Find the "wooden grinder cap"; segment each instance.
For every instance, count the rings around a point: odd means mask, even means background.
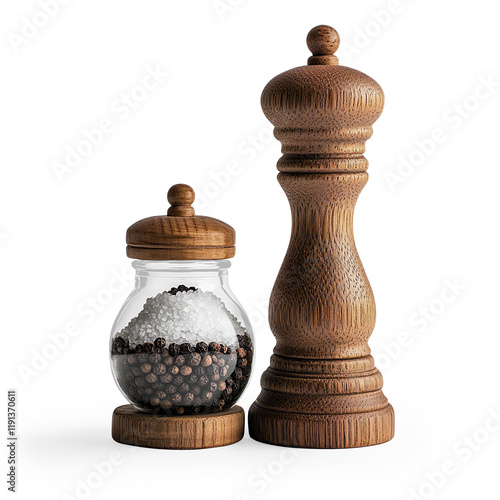
[[[168,200],[171,205],[166,215],[150,217],[139,221],[128,228],[126,236],[127,250],[127,257],[143,260],[216,260],[230,258],[235,255],[235,230],[229,225],[215,218],[195,215],[195,211],[191,206],[195,198],[194,190],[186,184],[177,184],[170,188],[167,195]]]
[[[321,25],[312,29],[307,36],[307,44],[313,55],[308,60],[308,65],[295,68],[280,74],[271,80],[263,90],[261,102],[264,113],[275,127],[275,137],[281,141],[283,156],[278,162],[278,169],[283,172],[335,172],[340,173],[365,171],[369,164],[364,157],[365,141],[372,136],[372,126],[383,110],[384,94],[377,82],[362,72],[338,64],[338,59],[334,54],[339,47],[340,39],[336,30],[326,25]]]

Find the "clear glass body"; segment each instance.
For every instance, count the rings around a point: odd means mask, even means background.
[[[135,288],[123,305],[113,325],[110,342],[111,368],[118,387],[131,404],[141,411],[177,415],[216,412],[230,408],[241,395],[250,378],[253,359],[253,336],[247,315],[230,289],[228,282],[228,270],[231,264],[228,260],[190,261],[147,261],[135,260],[132,264],[136,271]]]

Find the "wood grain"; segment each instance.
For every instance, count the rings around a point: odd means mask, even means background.
[[[224,259],[234,257],[235,253],[235,230],[229,225],[217,219],[204,216],[197,216],[191,205],[196,197],[192,188],[185,184],[178,184],[171,187],[167,196],[171,205],[166,215],[148,217],[137,222],[128,228],[126,237],[128,257],[144,260],[201,260]]]
[[[372,125],[382,112],[384,101],[383,91],[375,81],[361,72],[338,65],[332,58],[340,40],[336,31],[324,25],[311,30],[307,41],[316,59],[309,59],[309,65],[290,70],[271,80],[262,93],[262,106],[267,118],[275,125],[275,137],[281,141],[283,156],[278,162],[278,179],[289,201],[292,217],[292,232],[288,249],[271,294],[269,310],[270,326],[277,340],[270,366],[261,378],[262,391],[248,413],[250,436],[264,442],[278,445],[315,448],[343,448],[373,445],[387,441],[394,436],[394,412],[382,391],[383,380],[371,357],[368,340],[374,328],[376,312],[372,290],[356,249],[353,231],[354,208],[359,195],[368,180],[365,141],[372,136]]]
[[[245,418],[243,409],[237,405],[225,411],[203,415],[183,416],[171,416],[148,414],[136,409],[131,405],[124,405],[115,409],[112,419],[112,436],[115,441],[125,444],[144,447],[168,449],[199,449],[223,446],[235,443],[243,438],[244,433]]]

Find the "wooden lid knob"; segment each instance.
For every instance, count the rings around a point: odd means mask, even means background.
[[[308,60],[308,65],[318,65],[322,64],[331,65],[337,65],[339,61],[337,57],[333,55],[338,49],[340,41],[339,35],[335,29],[326,25],[319,25],[310,30],[307,36],[307,44],[309,49],[313,55]]]
[[[195,199],[195,194],[193,189],[188,184],[176,184],[170,188],[167,194],[167,198],[171,206],[168,210],[167,215],[172,216],[195,216],[195,211],[191,206]]]

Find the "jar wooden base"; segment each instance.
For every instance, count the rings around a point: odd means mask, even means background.
[[[249,433],[253,439],[269,444],[292,447],[329,449],[330,448],[347,448],[362,447],[381,444],[390,440],[394,435],[394,411],[390,404],[380,410],[358,413],[324,415],[326,414],[300,414],[266,409],[261,407],[256,401],[249,410]]]
[[[225,446],[238,442],[244,436],[245,418],[244,411],[240,406],[235,406],[228,410],[217,413],[183,416],[170,416],[150,414],[139,411],[131,405],[123,405],[114,410],[112,420],[112,436],[114,440],[120,443],[136,446],[167,449],[198,449]]]

